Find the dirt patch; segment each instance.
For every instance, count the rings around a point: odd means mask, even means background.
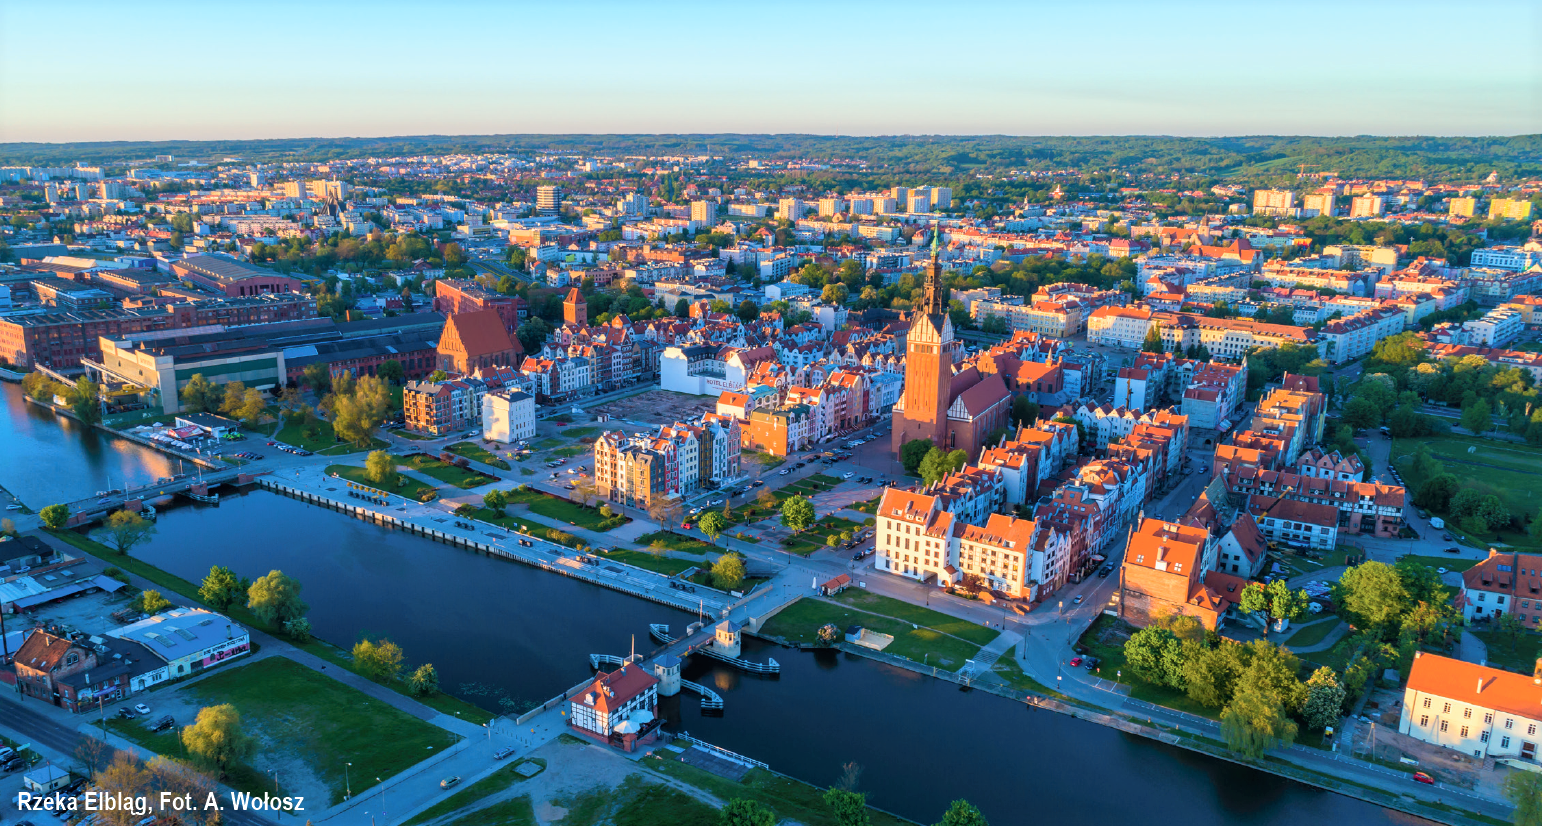
[[[661,390],[650,390],[638,395],[614,401],[592,408],[591,412],[607,414],[614,419],[650,426],[660,423],[684,422],[699,420],[702,413],[715,411],[716,398],[711,396],[694,396]]]

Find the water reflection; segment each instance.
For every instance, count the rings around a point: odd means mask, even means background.
[[[26,401],[20,385],[0,381],[0,463],[0,484],[35,510],[52,503],[78,500],[103,490],[147,483],[176,472],[177,461],[159,452],[116,438]]]

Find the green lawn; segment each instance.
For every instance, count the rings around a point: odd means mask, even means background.
[[[834,598],[838,602],[869,612],[891,617],[914,624],[928,627],[984,646],[1000,635],[999,631],[947,615],[924,606],[920,606],[857,588],[850,588]]]
[[[592,448],[585,445],[572,445],[552,451],[550,455],[554,457],[565,458],[573,458],[588,455],[592,453]]]
[[[1469,436],[1448,434],[1393,441],[1391,449],[1395,464],[1412,491],[1425,481],[1412,472],[1412,458],[1419,446],[1426,446],[1448,471],[1458,477],[1460,488],[1498,495],[1513,514],[1534,516],[1542,504],[1542,448]],[[1525,533],[1506,530],[1473,537],[1473,543],[1482,546],[1502,542],[1524,548],[1539,547],[1539,542]]]
[[[877,509],[881,500],[881,496],[869,500],[851,505],[850,509],[865,513],[872,515],[876,515]]]
[[[1488,665],[1525,674],[1532,674],[1537,658],[1542,657],[1542,634],[1528,631],[1523,631],[1513,638],[1489,627],[1482,630],[1469,630],[1485,644],[1488,654]]]
[[[456,743],[457,736],[375,700],[329,677],[284,657],[272,657],[243,666],[228,668],[189,686],[184,692],[208,704],[231,703],[240,712],[244,728],[276,746],[304,756],[309,769],[331,788],[331,804],[342,801],[345,790],[345,762],[354,764],[347,772],[356,794],[373,786],[373,777],[387,778]]]
[[[822,800],[823,790],[787,777],[759,769],[753,769],[740,781],[729,780],[668,757],[670,753],[664,750],[656,750],[653,757],[643,759],[638,764],[641,768],[659,773],[710,793],[723,801],[741,798],[753,799],[772,809],[780,822],[794,822],[810,826],[842,826]],[[915,826],[910,822],[869,808],[870,826]]]
[[[1453,555],[1451,556],[1403,556],[1398,560],[1420,564],[1432,569],[1444,568],[1450,571],[1465,571],[1475,565],[1481,560],[1465,559]]]
[[[559,435],[571,439],[580,439],[592,437],[599,435],[601,429],[594,427],[576,427],[562,430]]]
[[[520,796],[480,809],[449,822],[444,826],[538,826],[539,822],[535,817],[533,807],[528,796]]]
[[[700,567],[706,565],[704,561],[699,563],[668,557],[656,557],[648,552],[625,550],[617,550],[599,555],[605,558],[621,562],[641,568],[670,576],[674,576],[692,567]]]
[[[463,468],[424,453],[403,457],[396,457],[398,464],[435,479],[462,489],[469,489],[497,481],[496,478],[468,468]]]
[[[1078,641],[1088,648],[1088,653],[1101,661],[1096,674],[1101,678],[1122,683],[1130,687],[1131,698],[1213,719],[1218,717],[1220,710],[1207,707],[1193,701],[1184,692],[1146,682],[1138,678],[1126,664],[1123,648],[1123,638],[1116,636],[1105,642],[1099,639],[1105,629],[1122,625],[1123,621],[1107,615],[1100,615]],[[1072,668],[1067,664],[1064,668]]]
[[[446,447],[444,451],[503,470],[510,470],[508,462],[481,446],[469,441],[464,441]]]
[[[177,728],[161,732],[153,732],[146,726],[151,718],[125,720],[110,716],[107,721],[109,731],[154,753],[174,760],[192,763],[180,739],[181,728],[195,721],[191,719],[178,721]],[[223,781],[235,789],[255,794],[273,790],[271,776],[265,776],[245,761],[230,766]]]
[[[1305,625],[1299,626],[1297,630],[1286,640],[1285,645],[1295,647],[1315,645],[1321,642],[1340,625],[1340,621],[1336,616]]]
[[[349,443],[339,443],[336,439],[331,423],[326,421],[320,421],[317,434],[313,439],[303,433],[297,420],[286,418],[284,426],[277,432],[276,441],[306,450],[327,455],[342,455],[372,450],[387,447],[387,443],[376,437],[370,447],[361,448]]]
[[[645,548],[658,543],[668,550],[701,555],[712,553],[721,553],[722,549],[689,536],[663,531],[657,531],[641,536],[636,540],[636,544]]]
[[[511,504],[526,504],[532,512],[557,521],[573,524],[586,529],[604,531],[612,530],[628,521],[624,516],[608,517],[602,515],[597,507],[587,507],[575,502],[533,489],[527,489],[523,491],[509,491],[509,500]]]
[[[549,437],[535,442],[532,447],[535,450],[547,450],[559,447],[565,444],[563,440]]]
[[[767,453],[745,450],[741,452],[741,464],[744,462],[752,462],[760,465],[764,472],[773,469],[785,463],[786,461],[785,457],[780,457]]]
[[[1337,672],[1342,673],[1355,653],[1357,645],[1355,634],[1347,635],[1336,643],[1329,650],[1301,655],[1302,660],[1311,663],[1307,670],[1315,670],[1315,666],[1327,666],[1332,668]]]
[[[418,481],[403,474],[398,474],[398,484],[392,492],[408,498],[423,502],[430,501],[437,496],[438,491],[435,487]],[[346,465],[332,465],[325,469],[325,473],[350,481],[379,489],[382,489],[380,485],[367,478],[365,468]]]
[[[470,518],[513,530],[520,530],[531,535],[573,548],[587,544],[582,540],[557,528],[507,514],[498,514],[484,507],[477,510]]]
[[[811,597],[800,599],[780,612],[767,623],[762,632],[769,636],[782,637],[790,642],[809,643],[817,642],[817,630],[825,624],[833,624],[843,632],[848,626],[857,625],[895,637],[894,641],[884,650],[888,653],[954,671],[979,652],[981,644],[972,640],[994,638],[994,631],[940,614],[936,624],[949,628],[965,637],[955,636],[913,620],[921,614],[895,607],[891,603],[911,609],[916,607],[876,595],[868,595],[875,600],[849,600],[847,604]],[[891,612],[907,618],[897,618],[886,613],[869,613],[863,608]],[[843,596],[865,592],[849,590]],[[920,612],[935,613],[921,607]]]

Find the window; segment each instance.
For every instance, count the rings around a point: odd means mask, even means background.
[[[1484,731],[1480,736],[1480,741],[1485,743],[1489,742],[1490,736],[1490,731]]]
[[[1493,713],[1485,713],[1484,718],[1484,724],[1491,724],[1493,721]]]
[[[1443,733],[1448,730],[1448,722],[1444,720],[1440,722],[1439,730]]]
[[[1507,730],[1513,728],[1514,722],[1513,718],[1507,718],[1505,722],[1504,726]]]
[[[1460,730],[1460,737],[1464,739],[1468,737],[1469,727],[1467,726],[1462,726]]]
[[[1470,706],[1464,709],[1464,719],[1470,719],[1472,714],[1472,710]]]
[[[1451,704],[1448,702],[1443,704],[1443,713],[1447,713],[1447,714],[1451,712]]]
[[[1431,700],[1428,696],[1423,699],[1422,708],[1431,708]]]
[[[1535,724],[1528,725],[1527,734],[1530,735],[1534,735],[1536,732],[1536,728],[1537,728]]]
[[[1427,715],[1421,715],[1419,724],[1420,728],[1428,726],[1429,716]]]

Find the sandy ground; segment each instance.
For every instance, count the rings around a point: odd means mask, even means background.
[[[593,408],[590,412],[608,414],[612,418],[656,428],[658,424],[679,421],[686,422],[699,420],[701,413],[715,411],[716,398],[709,396],[694,396],[661,390],[651,390],[635,396],[606,403]]]

